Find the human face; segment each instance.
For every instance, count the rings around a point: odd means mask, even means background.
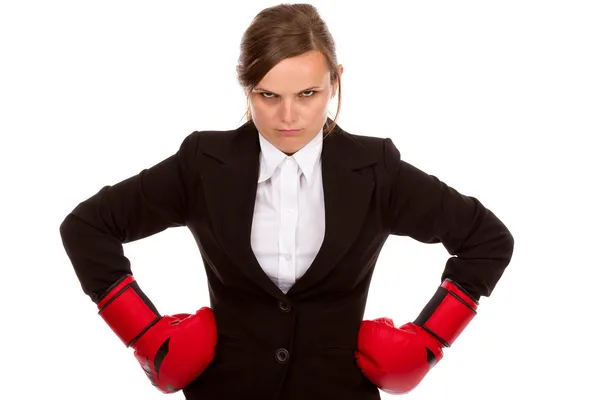
[[[290,155],[301,149],[317,135],[327,120],[328,107],[330,99],[334,96],[337,89],[337,83],[331,84],[330,72],[323,54],[317,51],[311,51],[300,55],[282,60],[271,69],[255,87],[250,94],[249,102],[253,120],[258,130],[266,139],[283,152]],[[343,73],[343,67],[339,65],[339,75]],[[294,130],[286,133],[285,130]]]

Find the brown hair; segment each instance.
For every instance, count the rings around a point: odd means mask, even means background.
[[[337,59],[334,40],[326,24],[320,16],[316,8],[309,4],[280,4],[263,10],[255,16],[250,25],[243,34],[240,47],[240,55],[236,69],[240,85],[248,92],[247,101],[247,109],[245,115],[247,122],[252,120],[249,104],[249,93],[275,65],[284,59],[297,56],[309,51],[318,51],[323,54],[329,67],[332,86],[337,80],[338,102],[337,111],[332,124],[326,122],[324,130],[325,137],[335,128],[341,104],[341,82],[337,65]]]

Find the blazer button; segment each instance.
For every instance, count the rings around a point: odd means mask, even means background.
[[[284,363],[288,361],[289,357],[289,353],[286,349],[282,348],[276,351],[276,360],[280,363]]]
[[[289,312],[291,308],[291,306],[288,302],[284,301],[280,301],[279,303],[279,307],[282,311],[287,312]]]

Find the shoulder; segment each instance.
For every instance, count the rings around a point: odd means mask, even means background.
[[[345,130],[340,127],[336,127],[334,134],[338,134],[346,141],[351,142],[356,146],[360,148],[363,152],[367,153],[370,158],[376,159],[383,164],[386,170],[392,171],[398,168],[400,163],[401,157],[399,150],[391,138],[386,136],[377,136],[366,134],[351,133]]]
[[[245,124],[237,128],[226,130],[205,129],[193,131],[184,138],[181,144],[181,150],[185,153],[186,157],[197,158],[205,154],[212,155],[218,157],[227,153],[235,143],[239,141],[238,139],[245,138],[247,142],[251,137],[248,133],[248,126]]]
[[[212,149],[226,146],[234,140],[236,133],[240,128],[229,130],[196,130],[187,135],[183,140],[182,145],[186,145],[195,148],[196,152],[197,153],[207,149]]]

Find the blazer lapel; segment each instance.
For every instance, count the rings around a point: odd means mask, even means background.
[[[291,297],[298,297],[318,289],[319,282],[328,275],[342,257],[354,243],[367,214],[374,187],[374,183],[370,174],[361,174],[361,168],[377,163],[377,159],[369,158],[366,151],[360,145],[337,125],[333,132],[324,139],[322,153],[322,175],[325,209],[325,235],[322,245],[309,269],[296,282],[286,294]]]
[[[366,157],[364,149],[338,126],[334,130],[323,142],[322,159],[322,171],[325,205],[325,234],[323,243],[315,259],[305,274],[284,294],[262,269],[251,248],[251,232],[259,169],[260,146],[255,125],[251,121],[236,130],[236,135],[229,148],[221,154],[210,154],[223,162],[220,166],[202,176],[208,215],[212,224],[216,238],[222,245],[225,252],[242,271],[254,282],[270,294],[281,299],[288,297],[297,296],[314,287],[327,275],[353,243],[364,221],[374,187],[374,183],[368,174],[360,175],[360,168],[376,163],[375,159]]]

